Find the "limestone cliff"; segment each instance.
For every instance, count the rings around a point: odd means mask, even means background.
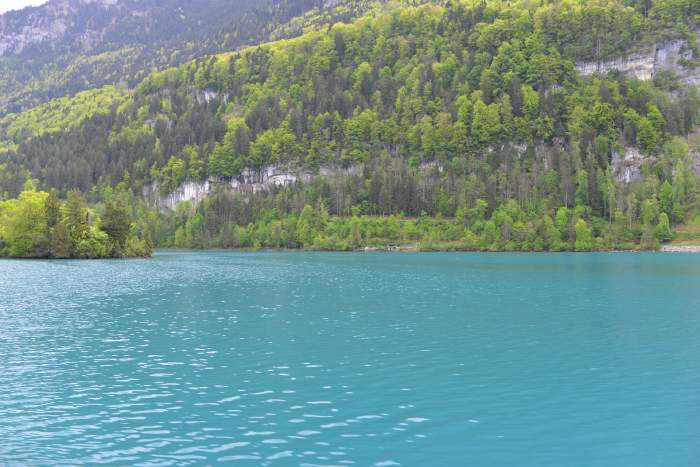
[[[150,186],[144,191],[144,195],[152,199],[161,210],[171,210],[181,202],[188,202],[197,203],[213,190],[217,188],[221,188],[241,193],[256,192],[278,186],[292,185],[298,182],[309,182],[316,176],[333,176],[341,173],[350,174],[356,174],[362,168],[355,166],[349,168],[329,167],[322,167],[316,172],[306,169],[296,169],[278,166],[269,166],[259,171],[247,170],[243,171],[240,176],[229,179],[219,179],[211,178],[202,182],[187,181],[171,193],[161,193],[157,185]]]
[[[606,73],[617,70],[642,80],[651,80],[659,71],[664,70],[672,71],[681,81],[689,85],[700,85],[700,67],[685,66],[683,62],[692,58],[692,53],[686,40],[675,40],[666,43],[648,46],[624,56],[609,60],[599,61],[579,62],[576,67],[577,71],[585,76],[597,73]]]

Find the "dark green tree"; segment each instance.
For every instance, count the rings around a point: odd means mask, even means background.
[[[100,223],[100,229],[108,234],[113,244],[113,256],[120,257],[125,254],[126,244],[131,227],[131,218],[128,210],[120,200],[115,203],[109,202],[105,207],[105,211]]]

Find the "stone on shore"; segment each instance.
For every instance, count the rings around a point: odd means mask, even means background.
[[[660,251],[664,252],[683,253],[700,253],[700,245],[677,246],[673,245],[663,245]]]

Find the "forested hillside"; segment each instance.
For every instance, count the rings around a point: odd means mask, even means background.
[[[692,0],[633,0],[464,1],[393,8],[346,24],[312,29],[300,37],[204,58],[146,77],[133,93],[110,88],[90,92],[106,102],[92,107],[85,94],[1,120],[0,191],[14,197],[29,177],[61,196],[78,187],[94,202],[115,190],[135,200],[134,214],[148,224],[155,244],[185,246],[258,246],[344,249],[393,243],[418,243],[420,247],[505,250],[648,248],[671,239],[673,225],[690,224],[698,213],[695,130],[700,122],[698,90],[675,77],[674,69],[663,70],[646,82],[618,72],[582,77],[576,63],[623,57],[646,45],[682,41],[677,67],[694,71],[700,60],[697,38],[700,4]],[[206,186],[213,192],[194,209],[188,202],[163,215],[154,210],[153,200],[177,190],[184,183]],[[271,168],[286,175],[279,185],[266,178]]]
[[[382,3],[368,0],[350,0],[347,6],[335,6],[322,0],[253,1],[249,0],[99,0],[51,0],[48,4],[2,15],[0,21],[0,113],[21,111],[51,99],[108,84],[128,88],[135,85],[154,70],[176,65],[203,55],[227,51],[275,38],[293,37],[302,33],[305,27],[350,20]]]

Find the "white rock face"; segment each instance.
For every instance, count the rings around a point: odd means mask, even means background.
[[[178,189],[166,196],[160,198],[159,207],[171,210],[175,208],[175,206],[181,202],[188,201],[195,204],[203,199],[211,190],[211,183],[207,179],[207,181],[200,183],[189,181],[182,184]]]
[[[674,40],[661,45],[651,46],[619,58],[598,62],[581,62],[576,65],[577,71],[585,76],[597,73],[604,74],[616,70],[642,80],[651,80],[661,70],[671,70],[685,83],[691,85],[700,85],[700,68],[691,68],[683,66],[678,62],[682,60],[691,58],[691,52],[688,48],[688,43],[684,40]]]
[[[200,90],[196,92],[194,97],[197,103],[201,105],[209,103],[217,99],[221,99],[224,104],[228,103],[229,98],[228,94],[221,95],[216,91],[208,89]]]
[[[606,73],[615,70],[628,74],[642,80],[650,80],[653,78],[655,66],[654,53],[651,49],[640,53],[636,53],[626,56],[602,62],[581,62],[577,64],[576,68],[579,73],[585,76],[591,75],[595,73]]]
[[[260,171],[246,170],[238,177],[228,180],[211,178],[201,183],[189,181],[182,184],[178,189],[167,195],[160,195],[156,184],[143,191],[145,196],[150,196],[161,210],[173,210],[180,202],[189,202],[194,205],[200,201],[216,187],[222,187],[234,192],[245,193],[255,193],[275,187],[291,185],[300,182],[308,183],[316,176],[313,172],[302,169],[294,170],[277,166],[269,166]],[[343,169],[335,167],[321,167],[318,175],[325,176],[332,176],[340,173],[351,174],[358,174],[361,170],[361,166],[354,166],[347,169]]]
[[[613,152],[612,157],[612,165],[613,175],[618,183],[628,184],[634,181],[638,181],[642,179],[641,167],[646,158],[635,147],[625,147],[623,155],[616,151]]]

